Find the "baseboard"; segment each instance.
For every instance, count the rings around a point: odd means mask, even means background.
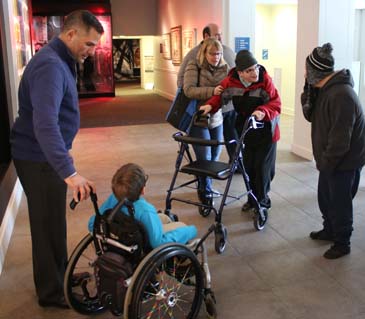
[[[15,222],[19,209],[19,207],[23,191],[22,187],[18,179],[17,179],[7,207],[0,228],[0,275],[1,275],[6,254],[14,227]]]
[[[173,101],[173,100],[175,97],[175,95],[171,95],[171,94],[165,92],[158,89],[154,89],[154,92],[159,95],[169,100]]]
[[[299,156],[308,160],[313,160],[313,156],[312,149],[305,148],[299,145],[293,144],[291,146],[291,151],[295,154]]]

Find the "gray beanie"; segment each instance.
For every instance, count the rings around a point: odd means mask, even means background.
[[[306,64],[307,82],[311,85],[315,85],[324,78],[334,72],[334,58],[331,54],[333,50],[331,43],[327,43],[320,47],[316,47],[312,52],[306,59]]]
[[[254,57],[250,51],[246,50],[242,50],[237,53],[235,61],[236,66],[236,70],[241,71],[242,71],[256,64],[257,64],[257,60]]]

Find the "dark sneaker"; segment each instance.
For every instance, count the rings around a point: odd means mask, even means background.
[[[252,207],[251,203],[247,202],[242,206],[241,211],[246,212],[248,212],[252,210],[253,209],[253,205]]]
[[[334,244],[325,252],[323,256],[327,259],[336,259],[346,255],[350,253],[351,249],[349,245],[338,245]]]
[[[315,240],[332,241],[333,241],[333,236],[323,229],[319,231],[312,231],[309,236],[310,236],[311,239]]]

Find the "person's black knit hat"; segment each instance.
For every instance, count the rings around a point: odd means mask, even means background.
[[[237,53],[235,61],[236,66],[236,70],[241,71],[242,71],[252,66],[253,65],[257,64],[257,61],[250,51],[246,50],[242,50]]]
[[[306,59],[306,73],[307,81],[310,85],[314,85],[330,74],[334,71],[334,58],[331,54],[333,50],[331,43],[327,43],[320,47],[316,47],[312,52]]]

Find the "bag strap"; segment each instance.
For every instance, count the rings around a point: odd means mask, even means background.
[[[198,79],[197,83],[197,87],[201,86],[200,85],[200,72],[201,70],[199,66],[197,65],[198,70],[198,74],[197,81]]]
[[[124,204],[127,208],[129,215],[134,218],[135,211],[134,210],[133,202],[132,202],[127,199],[125,199],[120,201],[114,207],[110,213],[107,218],[107,222],[110,223],[113,221],[115,214],[119,212]]]

